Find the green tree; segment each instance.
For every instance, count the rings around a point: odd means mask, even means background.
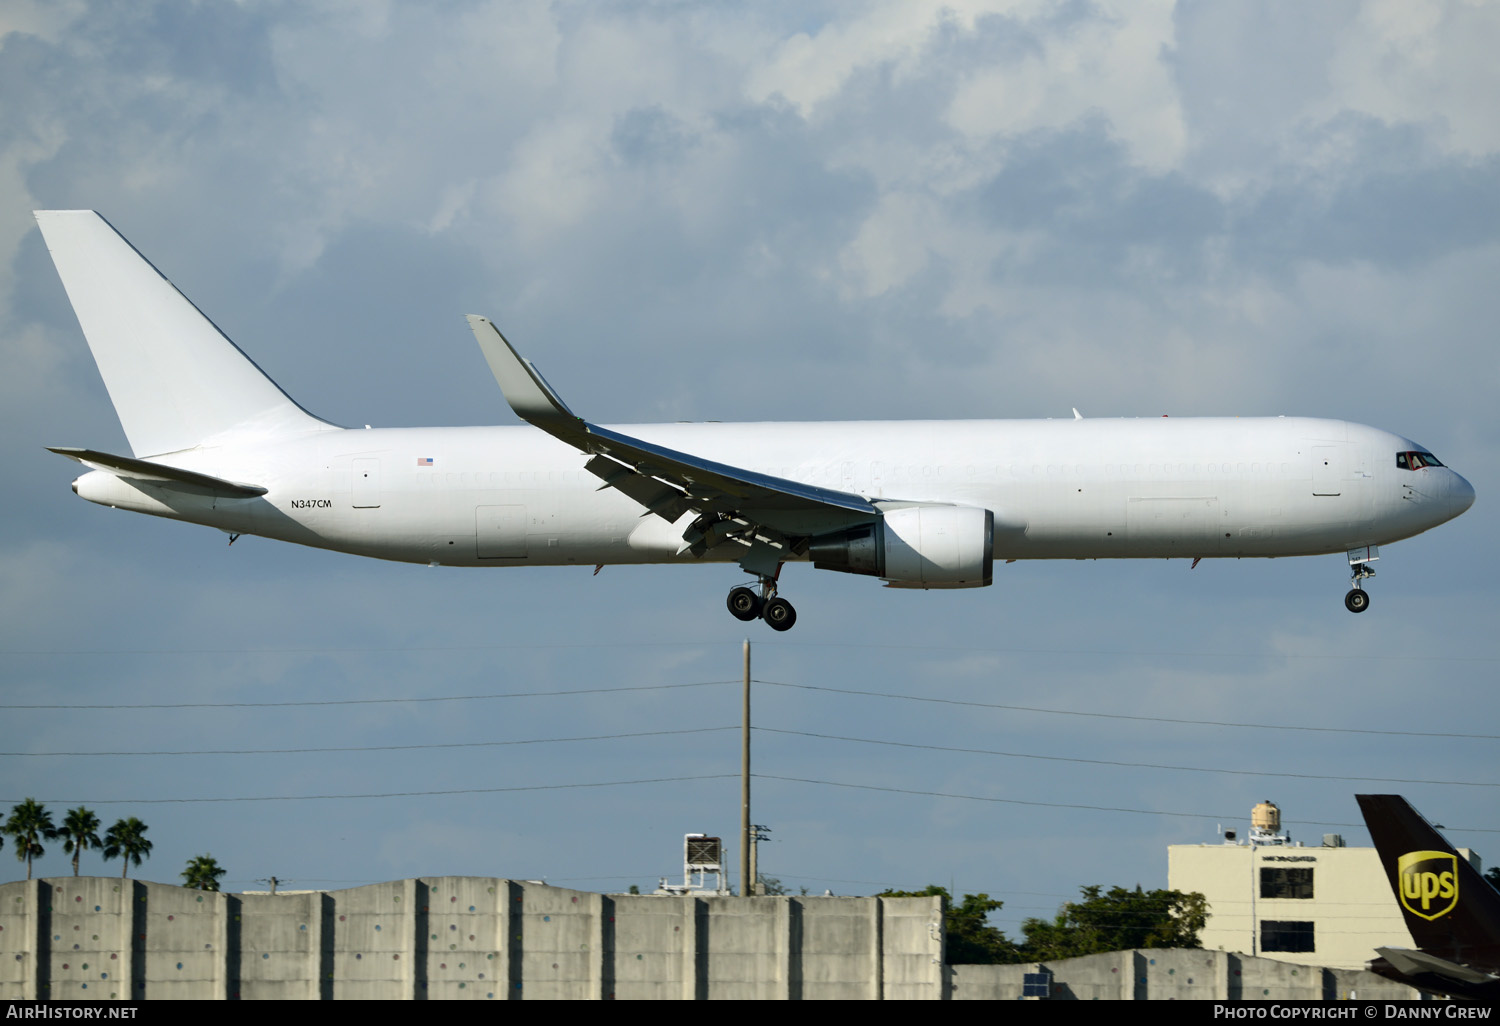
[[[16,858],[27,863],[27,881],[32,880],[32,865],[34,859],[43,855],[45,851],[40,841],[55,838],[58,833],[51,819],[51,814],[39,803],[30,797],[12,808],[11,814],[2,830],[16,841]]]
[[[1023,961],[1048,961],[1110,951],[1149,948],[1199,948],[1198,935],[1207,921],[1207,902],[1202,894],[1167,890],[1144,891],[1139,885],[1132,891],[1118,886],[1103,894],[1100,885],[1081,888],[1083,901],[1065,904],[1052,921],[1030,918],[1021,925],[1026,938],[1020,948]]]
[[[73,875],[79,877],[81,852],[90,848],[100,848],[104,845],[96,833],[102,824],[91,810],[81,806],[68,812],[59,834],[65,838],[64,851],[72,854]]]
[[[190,859],[181,875],[185,882],[185,887],[209,891],[220,891],[219,878],[225,874],[226,870],[220,867],[212,855],[204,854]]]
[[[910,892],[891,890],[881,892],[880,897],[941,897],[947,940],[947,961],[951,964],[1006,964],[1022,961],[1014,944],[998,929],[988,924],[988,914],[1003,907],[1003,901],[992,899],[986,894],[964,895],[962,902],[956,905],[946,888],[931,885],[921,891]]]
[[[132,860],[138,868],[145,857],[149,857],[153,844],[143,836],[149,828],[136,817],[118,820],[105,835],[103,856],[106,861],[118,857],[123,858],[122,879],[124,879]]]

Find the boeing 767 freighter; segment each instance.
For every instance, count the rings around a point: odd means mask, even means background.
[[[708,562],[736,565],[758,583],[729,591],[729,612],[786,631],[797,615],[777,586],[787,562],[881,578],[890,587],[930,589],[988,587],[994,560],[1030,559],[1274,557],[1346,553],[1353,575],[1345,606],[1362,613],[1379,547],[1420,533],[1462,514],[1475,499],[1471,485],[1422,446],[1395,433],[1338,420],[1279,417],[1036,420],[663,424],[604,428],[575,415],[487,318],[468,320],[507,401],[528,426],[349,430],[321,420],[298,406],[102,217],[93,211],[40,211],[37,220],[129,441],[131,457],[78,448],[51,449],[91,469],[72,483],[77,495],[103,505],[343,552],[434,565],[485,566]]]

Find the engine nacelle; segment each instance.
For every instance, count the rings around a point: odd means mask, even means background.
[[[922,589],[983,587],[992,584],[993,514],[987,509],[960,506],[932,505],[903,507],[885,511],[880,521],[812,539],[808,553],[816,568],[881,577],[890,586]]]

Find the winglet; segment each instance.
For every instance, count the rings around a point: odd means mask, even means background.
[[[512,409],[523,419],[553,434],[561,430],[571,434],[585,429],[583,423],[566,405],[531,363],[519,355],[490,320],[484,317],[470,314],[467,320],[495,378]]]

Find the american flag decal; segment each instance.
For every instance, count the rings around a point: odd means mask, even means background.
[[[430,467],[434,465],[434,459],[429,457],[427,458],[417,458],[417,467]]]

